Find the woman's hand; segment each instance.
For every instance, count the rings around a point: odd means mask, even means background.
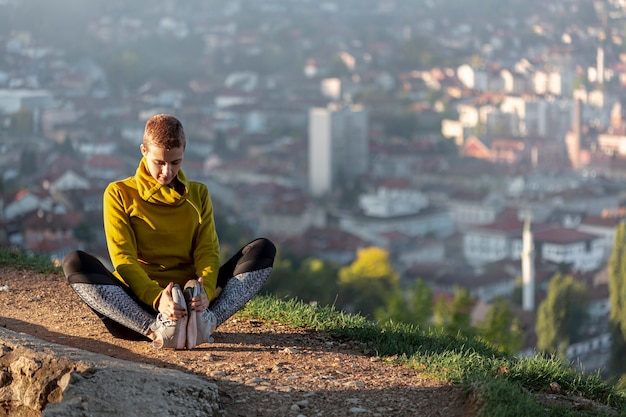
[[[163,291],[159,300],[157,308],[160,313],[167,319],[175,321],[187,315],[187,309],[183,306],[175,304],[172,295],[172,290],[173,284],[171,281]]]
[[[203,277],[198,278],[198,282],[200,285],[201,290],[200,291],[200,295],[192,298],[189,304],[189,308],[194,310],[197,312],[201,312],[205,310],[209,307],[209,300],[203,285]]]

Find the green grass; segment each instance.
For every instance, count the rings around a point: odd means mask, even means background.
[[[502,353],[477,339],[459,337],[431,329],[422,329],[406,324],[391,323],[381,326],[361,316],[346,314],[331,307],[317,307],[292,299],[281,300],[270,296],[259,296],[252,299],[239,314],[244,316],[271,321],[277,321],[291,326],[316,329],[361,342],[365,352],[384,358],[390,358],[407,366],[415,367],[435,379],[464,387],[467,393],[482,405],[480,415],[492,417],[545,416],[604,416],[608,413],[589,407],[547,406],[538,402],[534,394],[546,392],[551,383],[556,383],[567,396],[579,397],[612,407],[613,415],[626,416],[626,395],[614,385],[604,381],[597,373],[586,375],[556,358],[537,355],[527,358],[520,358]]]
[[[457,336],[431,329],[422,329],[407,324],[391,323],[381,326],[359,315],[346,314],[331,307],[321,307],[313,306],[294,299],[279,299],[269,296],[256,296],[238,315],[268,321],[275,321],[297,328],[306,328],[329,332],[337,336],[361,342],[363,352],[412,367],[437,380],[461,386],[473,402],[481,405],[480,415],[492,417],[547,416],[554,417],[585,416],[592,417],[609,415],[626,416],[626,394],[615,385],[602,380],[598,374],[586,375],[556,358],[538,355],[527,358],[519,358],[505,354],[476,339]],[[566,395],[590,400],[611,407],[614,413],[609,414],[593,409],[578,409],[562,406],[547,406],[538,402],[534,394],[546,391],[552,382],[558,384]],[[0,248],[0,265],[46,273],[61,271],[47,259],[15,249]]]
[[[7,266],[19,269],[27,269],[36,272],[44,273],[59,272],[60,268],[52,263],[49,258],[28,252],[22,249],[11,247],[0,247],[0,266]]]

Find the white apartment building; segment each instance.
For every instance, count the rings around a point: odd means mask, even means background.
[[[367,113],[361,106],[332,103],[325,108],[312,108],[309,112],[309,188],[312,195],[319,196],[329,193],[341,181],[353,179],[367,172],[369,164],[368,133],[368,122]]]
[[[587,272],[598,268],[604,263],[605,245],[604,237],[567,228],[543,228],[543,230],[533,231],[533,239],[536,256],[540,259],[558,264],[569,264],[573,269]],[[501,224],[496,224],[473,228],[465,232],[463,236],[463,254],[468,263],[474,266],[479,266],[507,259],[516,260],[521,259],[522,245],[522,231],[521,222],[511,222],[508,227]]]
[[[536,232],[534,235],[535,246],[539,255],[545,260],[560,264],[569,264],[573,269],[585,272],[594,270],[600,267],[605,261],[604,255],[605,251],[604,237],[593,234],[581,232],[573,229],[560,228]]]
[[[427,196],[419,191],[407,189],[398,189],[381,187],[377,189],[375,193],[362,194],[359,198],[359,206],[367,216],[378,217],[388,217],[414,214],[425,208],[430,204]]]
[[[521,237],[521,233],[522,229],[521,222],[515,222],[510,228],[500,224],[496,225],[489,225],[472,228],[464,232],[462,241],[463,255],[466,261],[473,266],[478,266],[503,260],[513,258],[513,240],[517,237]],[[521,245],[518,250],[521,254]]]
[[[400,232],[409,237],[420,237],[427,236],[443,237],[450,236],[454,231],[454,225],[447,210],[437,207],[428,207],[417,213],[404,215],[385,217],[377,217],[360,214],[340,213],[338,215],[340,229],[359,237],[364,240],[374,244],[381,241],[381,235],[394,232]]]

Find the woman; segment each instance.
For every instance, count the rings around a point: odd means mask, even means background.
[[[204,184],[188,180],[181,169],[186,145],[186,137],[181,122],[171,115],[159,114],[147,121],[140,150],[143,156],[134,176],[112,183],[105,189],[103,209],[106,240],[114,271],[110,271],[93,256],[82,251],[69,252],[63,260],[63,270],[71,287],[103,321],[108,330],[115,336],[128,339],[146,337],[158,348],[191,349],[200,344],[212,341],[211,335],[217,327],[238,310],[257,293],[270,274],[276,250],[270,241],[264,238],[253,240],[219,268],[219,245],[213,217],[213,210],[209,192]]]

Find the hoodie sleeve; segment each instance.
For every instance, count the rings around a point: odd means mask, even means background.
[[[193,252],[193,256],[197,277],[203,277],[205,290],[209,299],[212,300],[215,294],[219,265],[219,243],[214,221],[212,202],[208,190],[206,186],[198,183],[198,194],[199,200],[201,221],[195,237]]]
[[[109,254],[117,277],[134,292],[142,302],[153,307],[156,311],[156,305],[163,290],[157,282],[151,279],[140,265],[138,260],[137,241],[127,209],[132,199],[127,190],[121,189],[117,183],[112,183],[105,189],[103,204],[104,227]]]

